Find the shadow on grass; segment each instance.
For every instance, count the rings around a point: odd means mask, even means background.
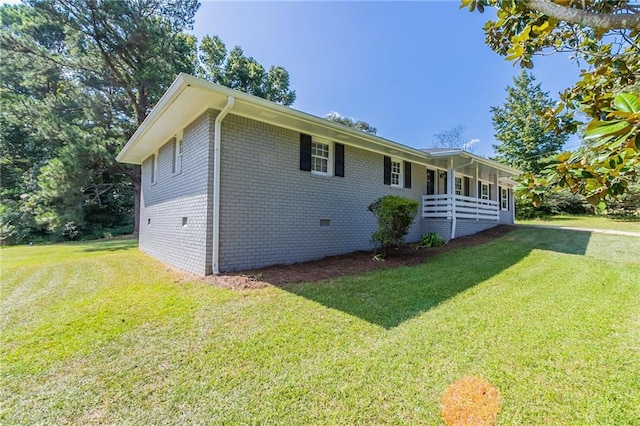
[[[88,252],[110,252],[123,250],[127,250],[137,246],[138,242],[137,238],[125,238],[121,239],[118,239],[101,241],[94,244],[89,247],[84,249],[83,251]]]
[[[585,255],[591,233],[548,229],[519,229],[487,243],[442,254],[429,259],[424,263],[416,266],[392,268],[313,283],[290,284],[279,286],[285,290],[330,308],[336,309],[387,329],[391,329],[515,265],[535,249],[575,255]]]

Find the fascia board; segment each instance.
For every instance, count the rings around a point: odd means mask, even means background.
[[[136,142],[141,139],[144,135],[155,123],[162,114],[188,85],[183,77],[187,74],[180,73],[143,122],[134,133],[116,157],[116,161],[121,162],[126,162],[126,158],[127,154]]]

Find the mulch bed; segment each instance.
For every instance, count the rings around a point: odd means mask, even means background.
[[[253,289],[299,282],[311,282],[385,268],[414,265],[422,263],[427,259],[438,254],[462,248],[483,244],[508,233],[513,230],[513,226],[502,225],[473,235],[452,240],[443,247],[426,249],[407,244],[394,249],[382,260],[375,260],[373,252],[363,251],[342,255],[328,257],[313,261],[288,265],[279,265],[263,268],[222,274],[215,276],[197,277],[191,274],[185,275],[184,280],[198,279],[220,287],[234,289]]]

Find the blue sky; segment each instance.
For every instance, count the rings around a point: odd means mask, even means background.
[[[436,134],[459,123],[466,127],[466,140],[478,139],[474,153],[491,157],[495,141],[489,107],[502,105],[505,99],[505,88],[521,70],[493,52],[484,43],[483,25],[493,14],[492,10],[481,14],[459,9],[459,1],[385,2],[203,2],[196,16],[194,33],[199,36],[218,34],[229,49],[237,44],[266,68],[272,65],[282,65],[290,72],[292,89],[296,90],[297,98],[292,107],[319,116],[332,111],[368,122],[378,128],[378,135],[417,148],[430,147]],[[559,92],[577,80],[580,67],[565,56],[538,57],[533,71],[538,81],[556,100]]]
[[[431,147],[435,134],[460,124],[466,127],[465,137],[468,141],[475,140],[474,153],[485,156],[493,156],[494,132],[491,121],[490,107],[503,105],[505,98],[505,89],[520,70],[489,49],[484,43],[483,24],[495,15],[491,9],[482,14],[459,9],[460,1],[410,1],[381,2],[377,1],[323,2],[297,1],[203,1],[196,17],[193,32],[200,38],[207,34],[220,36],[229,49],[237,45],[264,66],[282,65],[290,72],[291,87],[298,94],[293,108],[319,116],[334,112],[368,122],[378,129],[378,135],[416,148]],[[557,99],[559,92],[577,80],[581,68],[566,56],[537,57],[533,72],[545,91]],[[570,149],[580,143],[574,136],[566,145]],[[18,0],[0,0],[0,3],[16,3]]]

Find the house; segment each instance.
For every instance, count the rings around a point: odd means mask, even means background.
[[[416,149],[365,133],[259,98],[181,73],[119,154],[117,161],[142,165],[139,249],[166,263],[194,273],[207,274],[304,261],[371,248],[370,238],[376,227],[374,215],[367,210],[368,205],[383,195],[394,194],[418,200],[422,207],[407,236],[407,241],[418,241],[424,232],[435,231],[446,239],[472,234],[488,228],[514,222],[513,177],[520,171],[460,150]]]

